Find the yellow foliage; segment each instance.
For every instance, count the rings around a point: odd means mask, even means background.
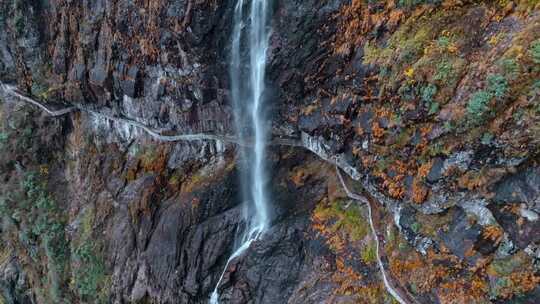
[[[455,54],[459,51],[458,50],[457,46],[453,43],[449,45],[447,49],[450,53]]]
[[[312,104],[302,109],[302,114],[307,116],[308,115],[312,114],[318,107],[317,105],[313,104]]]
[[[45,176],[47,176],[49,173],[49,169],[48,165],[40,165],[39,169],[40,171],[40,175]]]
[[[498,45],[499,39],[498,35],[494,35],[489,39],[488,43],[492,46],[495,46],[497,43]]]
[[[412,68],[408,68],[404,73],[406,77],[407,76],[409,78],[413,78],[414,76],[414,72],[415,72],[414,68],[410,67]]]

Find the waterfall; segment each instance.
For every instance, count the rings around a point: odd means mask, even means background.
[[[210,299],[210,304],[218,304],[218,288],[228,267],[229,263],[249,248],[252,242],[256,240],[266,231],[270,224],[270,216],[268,208],[268,196],[266,190],[266,163],[267,122],[264,112],[264,100],[266,61],[269,37],[270,35],[268,21],[269,8],[267,0],[251,0],[249,15],[245,17],[245,0],[237,0],[234,13],[230,69],[231,86],[236,132],[240,139],[252,138],[254,143],[252,147],[242,146],[238,148],[238,158],[241,164],[241,186],[246,208],[244,214],[245,229],[240,239],[240,244],[229,258]],[[243,41],[246,42],[247,52],[243,52]],[[241,39],[247,34],[247,40]]]

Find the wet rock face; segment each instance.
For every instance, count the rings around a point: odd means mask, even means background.
[[[319,266],[314,262],[328,255],[328,248],[316,238],[311,228],[310,212],[326,193],[326,182],[319,176],[311,176],[302,186],[298,187],[288,179],[289,168],[309,164],[316,160],[302,153],[294,156],[279,159],[274,169],[272,179],[277,182],[272,185],[270,193],[272,197],[274,218],[273,225],[261,240],[255,242],[241,259],[237,259],[228,267],[220,288],[220,300],[224,303],[307,303],[301,296],[302,286],[311,282],[305,278],[310,273],[319,271]],[[327,299],[331,294],[324,294],[322,299]]]
[[[305,250],[306,242],[304,234],[309,222],[295,218],[290,220],[282,222],[271,229],[263,240],[254,244],[242,259],[230,266],[222,286],[227,289],[222,293],[221,298],[224,302],[231,303],[284,303],[289,299],[296,285],[301,279],[301,268],[306,263]]]

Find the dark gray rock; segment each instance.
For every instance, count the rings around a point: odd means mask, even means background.
[[[35,303],[36,300],[31,293],[27,292],[29,287],[26,277],[16,256],[9,256],[5,262],[4,260],[0,266],[0,296],[6,304],[30,304]]]
[[[528,168],[520,168],[517,173],[506,178],[494,186],[495,195],[493,199],[496,202],[501,204],[508,203],[526,203],[528,207],[538,213],[540,213],[540,167],[530,167]]]
[[[519,216],[507,210],[502,209],[495,206],[490,206],[490,209],[498,222],[508,234],[513,243],[519,248],[524,249],[530,244],[533,244],[540,241],[540,221],[530,221],[524,218],[521,224],[518,224]]]
[[[259,241],[254,243],[243,257],[229,267],[230,271],[226,275],[221,288],[222,294],[221,298],[224,303],[285,303],[292,293],[297,283],[300,279],[299,275],[304,262],[305,246],[304,232],[306,228],[307,221],[296,219],[285,221],[275,226]]]
[[[442,176],[444,166],[444,162],[442,158],[437,157],[433,159],[433,164],[426,178],[428,182],[433,183],[437,182]]]
[[[471,224],[465,212],[460,208],[456,208],[453,218],[447,231],[440,231],[439,235],[448,249],[461,259],[470,258],[465,255],[474,245],[477,241],[481,233],[481,226],[475,223]]]

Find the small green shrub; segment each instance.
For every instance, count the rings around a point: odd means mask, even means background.
[[[80,261],[80,266],[74,274],[75,284],[77,291],[81,297],[86,298],[95,299],[98,295],[105,282],[106,276],[106,272],[103,260],[96,253],[97,249],[92,245],[90,240],[85,240],[80,246],[75,249],[74,256]]]
[[[481,143],[484,145],[489,145],[492,141],[494,139],[494,135],[491,133],[487,132],[483,134],[481,138]]]
[[[416,98],[417,94],[417,90],[415,86],[406,81],[401,84],[398,90],[398,95],[405,100],[413,100]]]
[[[25,1],[23,0],[14,0],[13,2],[13,6],[16,11],[21,11],[25,9]]]
[[[472,95],[468,103],[467,107],[467,111],[474,125],[481,123],[484,120],[486,116],[490,111],[489,104],[494,97],[500,99],[506,96],[509,90],[508,82],[505,77],[499,74],[490,74],[487,78],[487,84],[488,82],[487,90],[482,90],[477,92]]]
[[[436,86],[432,84],[427,84],[429,85],[424,86],[421,91],[422,100],[425,102],[432,102],[434,97],[435,96],[437,92],[437,88]]]
[[[9,138],[9,135],[5,132],[0,132],[0,149],[2,149],[7,142]]]
[[[431,102],[429,106],[428,115],[432,115],[438,113],[440,108],[440,104],[437,102]]]
[[[13,1],[13,14],[14,16],[13,21],[16,32],[19,36],[23,35],[25,31],[24,32],[25,26],[25,18],[24,14],[27,9],[26,4],[24,0],[17,0]]]
[[[349,233],[350,237],[353,241],[358,241],[365,237],[368,232],[368,226],[366,221],[363,217],[360,209],[357,205],[352,205],[345,209],[341,201],[337,200],[332,202],[330,206],[326,206],[321,203],[314,212],[324,218],[331,218],[335,221],[329,229],[333,231],[336,231],[343,228]]]
[[[398,5],[400,7],[404,7],[411,8],[418,5],[431,4],[438,4],[442,1],[440,0],[399,0]]]
[[[24,16],[20,14],[17,14],[14,18],[14,23],[17,34],[21,35],[24,33],[24,29],[25,23]]]
[[[421,96],[422,100],[426,103],[427,108],[429,109],[428,112],[429,115],[433,115],[439,111],[439,103],[435,101],[434,100],[435,94],[436,96],[438,90],[436,86],[433,84],[429,84],[422,88],[421,92]]]
[[[448,48],[446,47],[450,46],[451,42],[450,38],[445,36],[442,36],[437,39],[437,45],[441,48]]]
[[[375,262],[377,258],[376,253],[376,246],[373,240],[371,242],[362,248],[361,255],[362,260],[367,264],[370,264]]]
[[[411,224],[411,229],[412,229],[414,233],[419,233],[421,228],[421,224],[417,222],[413,222],[415,223]]]
[[[450,121],[446,121],[443,126],[444,130],[447,132],[451,132],[455,130],[456,128],[456,124],[454,122]]]
[[[512,80],[517,78],[518,77],[520,72],[520,68],[518,64],[515,59],[511,58],[504,58],[506,59],[501,59],[498,64],[505,76],[507,78]]]
[[[454,71],[453,72],[453,67],[451,62],[447,60],[442,60],[441,62],[437,64],[437,67],[436,72],[433,79],[437,81],[445,82],[449,80],[453,75]]]
[[[380,68],[379,75],[378,75],[380,79],[383,79],[389,76],[391,72],[389,67],[385,66],[384,66]]]
[[[511,286],[510,282],[508,278],[502,277],[504,278],[496,278],[493,284],[490,289],[489,293],[492,298],[496,298],[500,296],[503,290],[508,288]]]
[[[507,93],[509,88],[508,83],[504,76],[503,76],[499,74],[492,74],[487,77],[489,94],[490,93],[491,94],[495,97],[500,98],[504,97]]]
[[[536,80],[532,85],[533,90],[540,90],[540,80]]]
[[[512,118],[515,122],[519,122],[520,121],[524,118],[525,114],[525,110],[522,108],[517,108],[512,114]]]
[[[18,199],[18,203],[10,205],[7,215],[11,214],[11,217],[24,228],[19,234],[19,239],[27,248],[32,258],[38,262],[40,256],[45,255],[47,259],[46,270],[47,276],[44,280],[48,287],[48,294],[51,300],[55,302],[61,298],[62,294],[61,286],[63,281],[63,276],[69,255],[68,248],[68,243],[65,237],[65,221],[62,211],[47,190],[46,180],[42,180],[40,175],[36,173],[30,172],[25,177],[21,184],[24,195],[23,199]]]
[[[540,80],[536,80],[531,86],[529,91],[527,95],[530,97],[532,97],[530,100],[534,100],[533,98],[537,95],[539,95],[540,93]],[[540,104],[539,102],[535,102],[534,104],[534,108],[538,116],[539,113],[540,115]]]
[[[101,241],[96,239],[94,235],[95,207],[89,207],[84,210],[78,232],[79,236],[78,240],[74,241],[71,250],[73,279],[70,287],[79,297],[83,302],[96,303],[107,303],[108,288],[107,283],[110,278],[107,274],[105,264],[101,252],[102,245]]]
[[[412,62],[416,61],[423,51],[424,47],[428,41],[432,40],[430,31],[425,28],[419,28],[414,34],[411,38],[410,36],[400,41],[396,41],[397,48],[401,50],[399,53],[399,58],[404,62]]]
[[[489,266],[489,270],[495,273],[500,276],[507,276],[525,266],[527,262],[524,260],[522,255],[518,254],[519,255],[504,258],[500,259],[495,259]]]
[[[485,113],[489,110],[489,103],[492,98],[492,94],[486,91],[482,90],[473,94],[469,101],[467,106],[467,110],[468,114],[472,117],[475,122],[481,121],[484,117]]]
[[[529,51],[531,57],[534,63],[539,64],[540,64],[540,39],[538,39],[531,44]]]

